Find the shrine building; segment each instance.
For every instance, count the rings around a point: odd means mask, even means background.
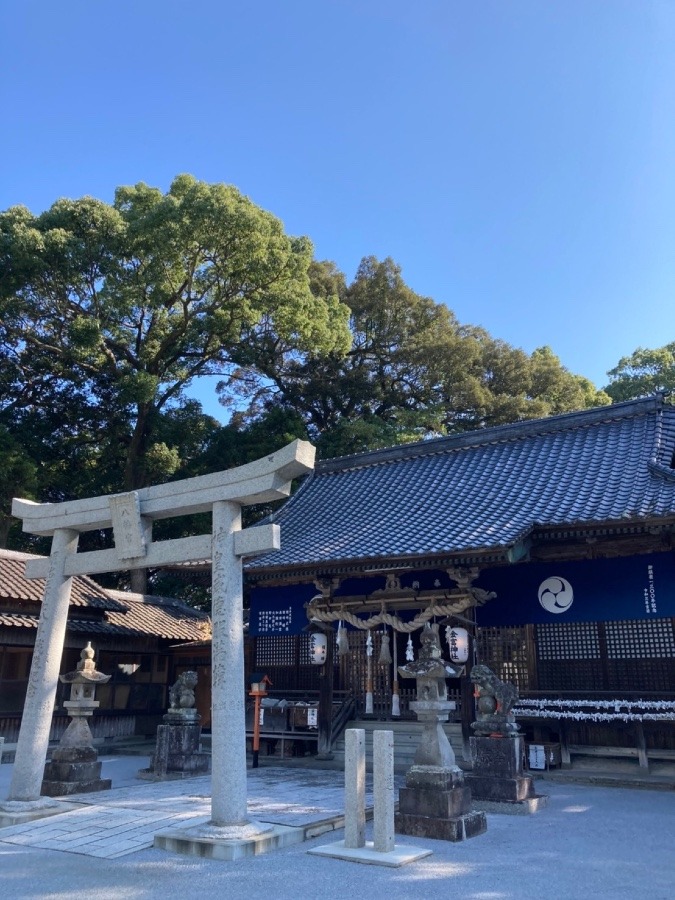
[[[251,667],[269,676],[277,692],[319,692],[323,697],[323,721],[330,721],[341,698],[353,698],[356,717],[390,718],[394,692],[402,718],[406,716],[413,685],[397,684],[394,665],[419,648],[419,629],[428,621],[467,629],[471,646],[467,665],[485,663],[502,679],[516,683],[521,697],[520,718],[531,739],[563,740],[563,745],[624,748],[645,762],[651,753],[675,751],[675,577],[675,406],[661,395],[543,419],[526,421],[320,462],[273,518],[281,528],[281,549],[245,564],[250,596]],[[448,682],[466,732],[474,711],[467,677]],[[328,660],[322,666],[312,665],[313,628],[330,632]],[[336,646],[337,628],[350,646]],[[329,725],[324,744],[334,738]]]

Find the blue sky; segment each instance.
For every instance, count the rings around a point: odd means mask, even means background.
[[[0,98],[4,126],[0,149],[0,210],[19,202],[39,213],[60,196],[92,195],[110,202],[116,186],[142,181],[165,190],[178,172],[232,184],[282,219],[289,233],[309,235],[320,259],[333,259],[351,280],[362,256],[394,257],[412,289],[450,306],[462,323],[476,324],[527,352],[548,343],[570,370],[605,385],[607,371],[638,346],[657,347],[675,340],[675,6],[672,0],[286,0],[282,2],[90,0],[0,2]],[[196,390],[207,411],[222,417],[209,384]]]

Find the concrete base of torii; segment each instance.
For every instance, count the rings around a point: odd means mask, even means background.
[[[335,843],[314,848],[306,851],[310,854],[366,864],[388,867],[400,867],[426,857],[432,855],[432,850],[400,844],[395,845],[394,849],[384,852],[376,850],[374,842],[367,841],[364,847],[356,848],[346,847],[344,840]]]
[[[254,856],[299,843],[305,840],[305,832],[303,828],[268,824],[251,821],[244,825],[221,827],[206,823],[183,829],[173,829],[155,834],[154,847],[181,854],[224,861],[232,861],[247,857]]]
[[[45,797],[31,801],[0,801],[0,828],[9,827],[15,825],[21,825],[39,819],[59,814],[81,808],[81,804],[61,801]]]

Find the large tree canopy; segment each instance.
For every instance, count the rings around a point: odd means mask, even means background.
[[[608,372],[610,383],[605,390],[615,402],[633,399],[659,391],[675,392],[675,341],[660,348],[652,349],[638,348],[629,356],[621,358],[617,366]]]
[[[308,271],[313,254],[310,240],[286,236],[281,222],[228,185],[203,183],[185,175],[177,177],[166,194],[143,184],[118,189],[112,206],[92,198],[60,200],[39,217],[18,206],[0,215],[0,410],[16,431],[29,416],[46,423],[44,430],[66,424],[65,440],[78,438],[99,465],[103,457],[113,457],[124,468],[116,488],[130,490],[171,474],[177,467],[176,449],[159,438],[161,416],[184,402],[184,391],[197,376],[216,374],[231,379],[242,343],[264,335],[267,353],[343,353],[349,348],[348,312],[336,294],[317,295],[310,290]]]
[[[178,176],[166,193],[143,184],[119,188],[111,205],[92,198],[59,201],[39,216],[15,206],[0,215],[0,543],[6,539],[10,497],[22,494],[52,501],[139,488],[149,484],[242,464],[298,436],[309,437],[327,457],[610,402],[588,380],[567,371],[548,346],[529,354],[491,336],[483,328],[460,324],[447,306],[413,292],[392,259],[364,258],[351,285],[333,263],[313,261],[310,240],[287,236],[280,221],[231,187]],[[195,378],[218,375],[220,398],[231,411],[231,422],[223,428],[186,395]],[[84,542],[107,541],[108,535],[85,534]],[[157,522],[158,533],[185,525]]]
[[[315,263],[311,270],[312,289],[317,296],[338,294],[349,308],[353,344],[347,355],[334,353],[320,357],[313,353],[285,355],[280,366],[278,353],[267,356],[253,341],[246,346],[267,377],[266,381],[247,379],[242,370],[242,388],[251,387],[248,411],[239,419],[255,419],[279,404],[304,418],[310,437],[316,441],[323,456],[337,455],[405,441],[568,411],[609,402],[607,395],[596,390],[588,379],[571,374],[547,346],[528,354],[492,337],[483,329],[459,324],[448,307],[416,294],[403,280],[400,268],[390,259],[382,261],[369,257],[362,260],[353,283],[349,287],[332,263]]]

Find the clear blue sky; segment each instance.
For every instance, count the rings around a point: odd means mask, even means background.
[[[155,0],[5,0],[0,5],[0,103],[4,124],[0,150],[0,210],[20,202],[38,213],[59,197],[93,195],[109,202],[117,185],[142,181],[165,190],[178,172],[232,184],[282,219],[289,233],[309,235],[320,259],[333,259],[351,280],[362,256],[394,257],[412,289],[450,306],[461,322],[475,324],[527,351],[548,343],[570,370],[605,385],[607,371],[638,346],[659,347],[675,338],[675,0],[277,0],[162,2]],[[209,389],[198,391],[207,411],[220,414]]]

